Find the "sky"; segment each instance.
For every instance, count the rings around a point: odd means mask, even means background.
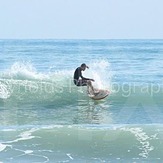
[[[0,0],[0,39],[163,39],[163,23],[162,19],[163,15],[163,0]]]

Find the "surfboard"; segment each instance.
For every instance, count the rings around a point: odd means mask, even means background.
[[[94,95],[94,94],[90,92],[92,91],[88,91],[88,96],[93,99],[95,100],[99,100],[103,99],[109,95],[109,91],[107,90],[100,89],[96,89],[96,90],[98,93]]]

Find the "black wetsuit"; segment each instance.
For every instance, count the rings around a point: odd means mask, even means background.
[[[88,78],[84,78],[82,75],[82,74],[81,70],[82,72],[81,67],[79,67],[75,70],[74,75],[74,84],[77,86],[86,86],[87,84],[87,80],[91,80]],[[78,78],[82,77],[81,78],[81,79]]]

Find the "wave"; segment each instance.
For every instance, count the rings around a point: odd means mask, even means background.
[[[79,100],[88,100],[87,91],[87,87],[76,87],[72,81],[74,70],[55,70],[54,72],[52,67],[49,68],[50,72],[38,72],[34,66],[30,63],[16,62],[11,67],[11,68],[0,73],[0,104],[5,102],[18,103],[52,103],[58,105],[67,104],[71,104]],[[142,103],[147,105],[151,105],[155,104],[158,105],[162,105],[163,85],[155,83],[117,83],[112,81],[113,73],[108,62],[104,60],[94,61],[88,65],[91,67],[85,72],[83,72],[83,76],[89,77],[95,79],[95,81],[93,84],[95,88],[106,89],[110,90],[110,97],[105,99],[115,104],[122,104],[127,102],[128,100],[127,105],[133,106]]]
[[[0,142],[0,150],[2,155],[5,151],[6,156],[13,155],[17,157],[13,157],[15,162],[28,157],[29,155],[31,160],[34,160],[36,156],[40,156],[46,158],[52,162],[57,161],[61,159],[65,160],[66,159],[71,161],[73,160],[76,162],[84,160],[91,161],[97,161],[104,160],[102,161],[127,162],[131,162],[136,161],[140,162],[145,161],[152,162],[156,162],[162,159],[162,137],[161,139],[162,131],[162,125],[116,125],[112,126],[80,125],[55,125],[53,126],[36,126],[33,128],[29,126],[24,128],[17,129],[5,129],[1,131],[7,136],[3,138],[4,140]],[[24,154],[15,153],[14,150],[16,150]]]
[[[38,72],[34,66],[30,63],[16,62],[11,67],[9,70],[6,70],[0,74],[0,97],[1,101],[7,102],[12,101],[20,103],[43,102],[51,102],[60,103],[71,102],[80,98],[87,98],[87,92],[86,87],[76,87],[73,82],[73,74],[74,70],[55,70],[54,73],[50,67],[50,72]],[[97,83],[93,83],[96,88],[107,88],[110,82],[108,77],[101,75],[107,72],[108,63],[103,61],[95,62],[91,65],[91,69],[83,73],[83,76],[89,76],[95,79]],[[99,69],[99,67],[100,66],[103,68]]]

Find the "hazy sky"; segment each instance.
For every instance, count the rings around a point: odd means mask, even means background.
[[[149,39],[158,38],[163,39],[163,0],[0,0],[0,38],[33,38],[76,39],[115,39],[140,38]]]

